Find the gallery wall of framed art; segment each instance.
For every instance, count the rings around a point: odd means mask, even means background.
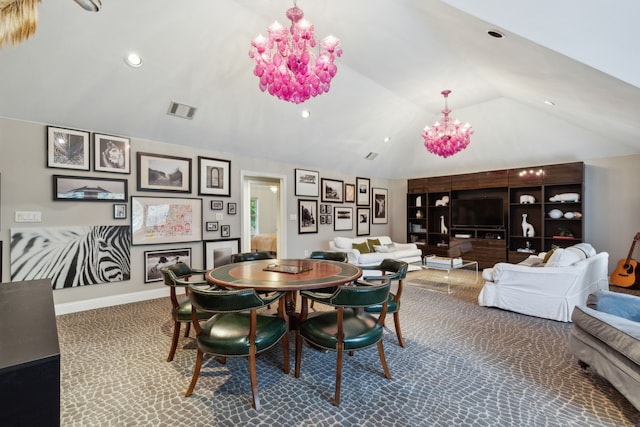
[[[285,202],[278,207],[285,218],[279,229],[286,231],[278,242],[278,250],[291,257],[303,257],[305,249],[314,250],[322,247],[334,234],[351,235],[356,234],[356,177],[350,174],[308,167],[294,167],[237,156],[226,160],[224,153],[183,147],[168,143],[141,140],[108,127],[93,130],[81,127],[34,124],[0,119],[0,128],[6,136],[26,150],[11,149],[12,161],[2,160],[4,176],[2,200],[2,228],[10,237],[17,218],[38,221],[24,226],[39,231],[38,240],[55,228],[70,229],[77,226],[95,227],[89,234],[99,231],[109,233],[124,226],[129,236],[129,269],[120,268],[124,280],[100,283],[98,288],[113,287],[113,290],[98,290],[98,296],[116,296],[120,293],[161,290],[161,281],[151,275],[152,266],[167,252],[190,250],[189,260],[197,267],[205,262],[204,241],[242,238],[241,242],[245,243],[243,232],[246,210],[242,192],[243,171],[259,174],[264,163],[266,176],[279,176],[277,197]],[[65,303],[97,295],[92,291],[82,293],[69,289],[55,298]],[[4,280],[10,279],[12,248],[19,247],[6,239],[4,250]],[[370,188],[388,188],[386,180],[370,179]],[[187,205],[188,215],[174,215],[174,204]],[[271,212],[272,204],[261,204],[262,212]],[[272,233],[270,226],[260,229],[261,236]],[[183,171],[181,180],[169,175],[178,170]],[[29,192],[19,191],[22,183],[29,184]],[[299,211],[298,199],[306,200]],[[169,166],[156,166],[166,160]],[[31,200],[38,200],[38,207],[32,205]],[[15,264],[18,252],[13,248]],[[79,282],[79,288],[89,283]]]

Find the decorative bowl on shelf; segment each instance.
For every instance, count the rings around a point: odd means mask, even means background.
[[[579,212],[566,212],[564,215],[565,218],[570,219],[578,219],[582,217],[582,214]]]
[[[563,217],[563,215],[564,215],[562,211],[558,209],[554,209],[548,212],[548,216],[554,219],[558,219]]]

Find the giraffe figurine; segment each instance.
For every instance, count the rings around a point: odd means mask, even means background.
[[[448,230],[448,229],[445,224],[445,218],[443,214],[441,217],[440,215],[440,230],[441,234],[447,234]]]
[[[533,226],[529,223],[527,221],[527,214],[525,213],[523,214],[522,215],[522,224],[523,236],[526,237],[534,237],[535,233]]]

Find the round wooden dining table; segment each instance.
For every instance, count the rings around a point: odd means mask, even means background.
[[[296,293],[301,290],[310,290],[342,285],[358,279],[362,274],[361,268],[355,265],[343,262],[320,259],[269,259],[227,264],[209,271],[205,275],[208,282],[229,289],[243,289],[252,288],[258,291],[286,291],[285,305],[280,304],[283,314],[287,314],[287,322],[295,313]]]

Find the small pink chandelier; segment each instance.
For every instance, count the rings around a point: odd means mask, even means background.
[[[424,139],[424,144],[428,151],[432,153],[446,158],[453,155],[466,148],[470,142],[470,137],[473,132],[473,128],[467,123],[463,124],[457,120],[452,120],[449,116],[452,110],[449,110],[447,100],[451,90],[444,90],[440,93],[444,96],[445,102],[445,108],[442,112],[444,116],[441,121],[437,121],[430,127],[428,126],[424,128],[422,135]]]
[[[280,99],[298,104],[304,102],[310,98],[329,91],[332,78],[336,75],[337,68],[334,62],[335,56],[340,57],[342,53],[339,39],[330,35],[321,40],[317,56],[310,50],[318,44],[314,36],[314,25],[305,19],[303,11],[299,9],[294,0],[294,7],[287,10],[286,15],[291,22],[290,31],[276,21],[268,27],[268,39],[260,34],[251,41],[252,48],[248,55],[255,60],[254,74],[260,79],[259,88]]]

